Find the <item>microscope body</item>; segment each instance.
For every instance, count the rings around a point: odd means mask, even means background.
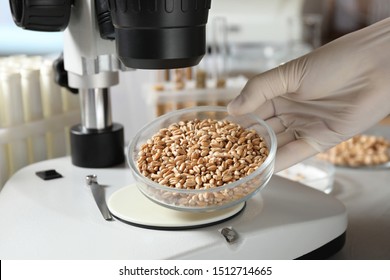
[[[99,28],[96,18],[95,1],[75,1],[70,18],[68,26],[64,32],[64,49],[63,53],[64,67],[68,74],[68,83],[69,87],[78,89],[80,97],[81,113],[81,123],[72,127],[70,133],[72,163],[77,166],[98,168],[117,165],[124,161],[124,133],[122,125],[112,122],[110,87],[119,83],[119,76],[118,71],[124,68],[116,55],[115,41],[102,39],[100,35]]]
[[[81,167],[100,168],[113,166],[124,162],[124,136],[122,124],[113,123],[109,88],[119,83],[119,72],[131,69],[165,69],[191,67],[199,63],[206,51],[206,25],[212,0],[9,0],[14,21],[19,26],[26,29],[41,31],[64,31],[64,42],[63,61],[64,69],[67,73],[67,87],[79,92],[81,104],[81,124],[71,127],[71,156],[73,164]]]

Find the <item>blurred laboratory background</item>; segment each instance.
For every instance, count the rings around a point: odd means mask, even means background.
[[[113,120],[124,125],[126,142],[128,142],[142,126],[152,119],[171,110],[197,105],[225,105],[238,94],[249,77],[307,53],[340,36],[364,27],[389,16],[390,12],[390,2],[385,0],[213,0],[207,27],[207,55],[199,65],[193,68],[162,71],[142,70],[132,70],[120,73],[120,84],[112,88],[112,110]],[[0,1],[0,186],[16,171],[27,164],[69,154],[68,132],[71,125],[79,122],[79,97],[54,83],[52,65],[53,61],[61,54],[63,46],[62,33],[37,32],[24,30],[16,26],[12,19],[8,1]]]

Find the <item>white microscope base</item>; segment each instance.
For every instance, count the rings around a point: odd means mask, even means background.
[[[244,210],[236,216],[222,223],[202,228],[183,230],[152,230],[129,225],[118,220],[108,222],[103,219],[96,205],[89,188],[85,184],[85,175],[96,174],[100,184],[105,185],[107,199],[116,191],[134,182],[127,167],[123,166],[106,169],[91,169],[75,167],[71,163],[70,158],[66,157],[33,164],[24,168],[15,174],[6,184],[0,194],[0,259],[233,259],[294,259],[302,257],[326,257],[342,248],[347,225],[347,215],[345,207],[336,199],[319,191],[274,175],[267,187],[248,201]],[[45,181],[36,176],[35,172],[54,168],[63,178]],[[222,228],[232,228],[238,235],[237,241],[229,244],[220,232]],[[319,254],[306,255],[314,250]]]

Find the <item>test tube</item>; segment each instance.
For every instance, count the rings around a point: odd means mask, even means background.
[[[3,98],[3,92],[2,87],[3,89],[2,83],[3,83],[1,79],[0,81],[0,128],[6,127],[5,126],[5,113],[4,102],[5,102]],[[2,72],[6,71],[5,64],[5,59],[0,59],[0,75],[2,75]]]
[[[170,78],[170,74],[169,69],[164,69],[166,70],[159,70],[155,73],[157,73],[157,77],[156,82],[154,86],[151,90],[153,91],[153,94],[157,94],[157,95],[161,92],[165,90],[165,84]],[[156,100],[155,106],[155,110],[154,114],[158,117],[166,113],[166,106],[160,99],[158,95],[154,100]]]
[[[25,122],[29,122],[36,121],[43,119],[43,113],[41,93],[40,80],[40,70],[32,65],[27,64],[22,67],[20,71],[21,75],[21,80],[24,114],[24,118]],[[47,159],[47,150],[46,139],[44,134],[40,135],[35,135],[27,137],[27,142],[29,150],[29,154],[28,154],[30,163],[41,161]]]
[[[21,77],[22,95],[23,99],[24,119],[27,122],[39,120],[43,118],[42,100],[41,96],[40,77],[40,73],[39,69],[35,69],[30,67],[22,67],[20,71]]]
[[[310,45],[311,49],[315,49],[321,46],[322,44],[322,26],[323,16],[319,14],[305,14],[303,18],[305,35],[305,39]]]
[[[2,188],[7,180],[9,176],[8,157],[6,147],[6,145],[0,142],[0,192]],[[0,130],[2,129],[1,127]]]
[[[178,69],[174,69],[174,78],[175,90],[183,90],[185,86],[185,76],[184,69],[180,69],[182,68]]]
[[[7,146],[5,143],[5,139],[2,139],[2,134],[5,130],[4,126],[5,126],[4,104],[5,101],[3,99],[2,81],[0,81],[0,191],[5,183],[9,176],[9,163],[7,151]],[[3,68],[4,59],[0,59],[0,76],[2,71],[4,71]]]
[[[226,88],[227,74],[228,37],[227,26],[227,19],[224,17],[217,17],[213,20],[212,41],[212,53],[214,65],[214,72],[215,86],[217,89]],[[226,106],[228,101],[222,95],[217,97],[216,105],[221,106]]]
[[[63,112],[79,111],[80,109],[80,99],[78,95],[76,94],[71,93],[68,89],[62,87],[61,90],[63,108]],[[68,154],[67,155],[71,153],[70,137],[65,137],[66,144],[65,154]],[[71,126],[66,126],[64,131],[65,135],[70,135],[70,132]]]
[[[63,108],[61,90],[60,86],[55,83],[54,78],[54,74],[51,60],[44,60],[42,64],[40,69],[41,79],[41,87],[43,106],[43,112],[45,118],[49,118],[53,116],[58,115],[63,113]],[[46,133],[47,149],[47,154],[48,158],[52,158],[59,157],[66,155],[67,151],[67,144],[66,139],[65,130],[66,129],[62,128],[57,131],[53,131]]]
[[[175,98],[176,109],[181,109],[185,108],[185,102],[177,100],[178,99],[180,99],[180,97],[183,92],[183,90],[185,86],[184,76],[184,72],[183,69],[174,69],[173,72],[173,83],[174,89],[176,92],[180,92],[180,94],[174,94],[176,95],[172,97]]]
[[[21,82],[21,75],[13,69],[11,69],[0,72],[0,83],[2,88],[3,106],[2,108],[4,116],[3,123],[4,127],[11,127],[23,124],[24,122],[24,116],[22,95]],[[9,163],[9,174],[12,174],[29,163],[28,155],[28,151],[26,139],[9,139],[12,141],[7,144],[6,143]]]
[[[186,68],[185,69],[185,76],[186,80],[190,81],[191,80],[193,79],[193,69],[192,67],[188,67]]]
[[[53,63],[51,60],[44,60],[40,68],[41,72],[41,87],[42,93],[43,109],[44,117],[49,117],[63,113],[63,108],[62,101],[61,90],[60,86],[56,84],[54,80]]]
[[[68,112],[78,110],[80,110],[80,99],[78,95],[76,94],[71,93],[68,89],[64,88],[61,88],[62,103],[63,107],[63,109],[62,107],[63,112]]]
[[[216,17],[213,21],[213,30],[212,37],[213,35],[212,47],[212,51],[214,66],[214,74],[216,81],[216,88],[223,88],[226,86],[227,72],[227,54],[228,50],[227,41],[228,40],[227,35],[228,34],[227,29],[227,21],[225,17]]]
[[[205,70],[201,69],[198,68],[196,72],[196,78],[195,76],[196,82],[196,88],[199,89],[204,89],[208,86],[206,86],[207,78],[207,72]]]
[[[207,65],[205,61],[203,61],[196,67],[195,78],[195,87],[197,90],[198,97],[196,99],[196,105],[199,106],[204,106],[213,105],[213,102],[214,96],[212,96],[211,92],[206,92],[206,94],[202,94],[207,90],[207,84],[208,76]],[[204,113],[202,112],[197,114],[197,117],[201,119],[206,118],[212,118],[213,116],[212,112],[208,113]]]

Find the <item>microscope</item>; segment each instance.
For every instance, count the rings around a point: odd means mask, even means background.
[[[20,27],[30,30],[51,32],[64,31],[64,44],[63,55],[55,64],[58,83],[79,94],[81,107],[81,123],[72,127],[70,134],[72,163],[78,167],[101,168],[114,166],[124,161],[124,137],[123,126],[112,121],[110,95],[110,87],[119,83],[119,71],[134,69],[163,69],[182,68],[197,65],[205,54],[206,44],[206,25],[212,0],[10,0],[10,6],[14,21]]]

